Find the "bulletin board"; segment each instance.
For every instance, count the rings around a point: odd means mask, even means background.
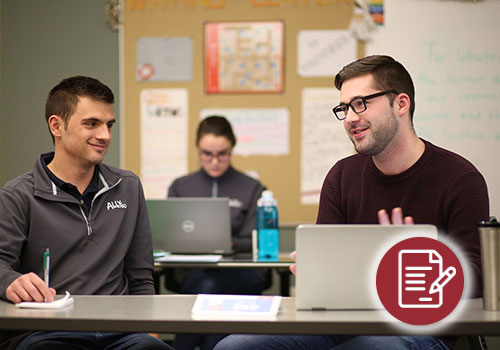
[[[158,168],[150,169],[151,176],[169,166],[187,167],[187,173],[200,169],[195,142],[195,131],[202,115],[222,110],[229,114],[242,108],[255,109],[247,111],[250,119],[265,125],[260,136],[272,142],[272,137],[284,141],[268,146],[263,152],[244,146],[233,155],[233,166],[238,170],[255,173],[266,187],[274,192],[279,204],[281,223],[316,222],[317,202],[304,200],[304,179],[302,141],[305,137],[302,120],[305,111],[311,115],[319,105],[330,113],[322,119],[308,125],[312,132],[322,131],[322,124],[336,128],[336,132],[344,134],[342,123],[337,121],[329,110],[338,103],[338,96],[332,91],[334,72],[321,77],[320,56],[339,50],[338,54],[342,54],[343,40],[322,49],[303,66],[298,66],[298,40],[304,40],[312,49],[304,52],[314,52],[315,38],[319,38],[329,30],[347,30],[353,13],[354,0],[161,0],[123,0],[122,57],[123,64],[122,75],[123,102],[122,115],[122,166],[139,174],[144,173],[144,154],[140,152],[148,137],[149,147],[158,143],[157,152],[148,152],[149,164],[169,156],[167,164],[157,161]],[[257,24],[255,28],[262,28],[259,23],[282,23],[282,38],[267,30],[268,41],[276,45],[282,40],[282,58],[273,48],[273,56],[269,60],[275,62],[273,74],[282,74],[281,87],[274,78],[274,85],[266,85],[266,78],[244,91],[234,88],[207,87],[207,67],[218,70],[223,64],[207,66],[207,53],[210,49],[205,38],[207,23],[223,24],[228,22]],[[173,55],[182,53],[187,59],[174,67],[163,65],[159,73],[143,57],[156,58],[150,47],[162,47]],[[152,107],[156,104],[155,113],[160,117],[164,115],[175,116],[170,124],[159,122],[150,127],[147,134],[141,128],[141,113],[147,113],[142,104],[146,99]],[[187,146],[180,149],[185,159],[174,160],[175,144],[180,142],[179,133],[171,134],[165,133],[171,126],[187,134]],[[321,148],[328,136],[324,134],[322,139],[309,140],[308,170],[313,170],[316,163],[312,150]],[[170,92],[175,92],[180,105],[175,108],[162,108],[158,107]],[[353,58],[363,57],[365,47],[355,40]],[[326,67],[336,73],[347,61],[338,66]],[[303,106],[304,95],[309,99],[310,105]],[[234,127],[241,126],[237,119],[231,119]],[[161,97],[154,94],[162,89],[166,93]],[[327,153],[336,152],[331,149],[323,149]],[[315,96],[321,96],[320,101],[314,101]],[[342,142],[349,142],[346,135]],[[326,171],[318,175],[324,178]],[[260,62],[253,62],[256,68]],[[254,116],[255,111],[261,118]]]

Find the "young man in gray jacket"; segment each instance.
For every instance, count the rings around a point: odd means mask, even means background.
[[[93,78],[78,76],[63,80],[49,92],[46,104],[46,118],[54,143],[54,152],[42,154],[31,171],[8,182],[0,191],[0,298],[13,302],[53,300],[55,293],[62,294],[67,291],[73,294],[98,295],[154,294],[151,234],[142,186],[137,176],[130,172],[101,164],[111,142],[111,129],[115,122],[113,107],[114,99],[112,91],[105,85]],[[70,348],[109,349],[171,349],[168,345],[147,334],[52,332],[37,331],[29,333],[2,333],[0,340],[0,348],[31,349],[66,349]],[[49,286],[42,280],[43,272],[42,258],[46,248],[50,250],[51,273]]]

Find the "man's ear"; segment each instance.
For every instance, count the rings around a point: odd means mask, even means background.
[[[59,116],[55,115],[51,115],[48,120],[48,123],[49,129],[52,135],[56,138],[61,136],[62,130],[64,127],[64,123],[63,119]]]
[[[410,104],[411,104],[409,96],[405,93],[400,93],[394,100],[393,104],[397,111],[398,115],[402,116],[409,112],[410,108]]]

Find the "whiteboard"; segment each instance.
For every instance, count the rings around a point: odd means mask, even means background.
[[[416,92],[416,108],[414,116],[414,124],[418,135],[441,147],[451,150],[465,157],[477,167],[486,179],[490,200],[490,215],[500,216],[500,20],[500,0],[487,0],[476,2],[433,0],[385,0],[385,25],[376,30],[366,48],[366,54],[389,54],[399,61],[408,69],[414,80]]]

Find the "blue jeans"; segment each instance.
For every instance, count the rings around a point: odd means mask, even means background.
[[[319,350],[426,350],[449,350],[449,347],[439,339],[429,336],[337,336],[295,335],[243,335],[235,334],[222,339],[213,350]]]
[[[257,271],[252,269],[232,268],[222,269],[203,269],[191,271],[182,281],[181,294],[244,294],[257,295],[261,294],[264,286],[264,282],[262,277]],[[177,334],[174,341],[173,346],[176,350],[194,350],[196,346],[200,346],[200,350],[212,350],[219,341],[227,335],[225,334]]]
[[[69,349],[76,350],[167,350],[174,350],[162,341],[147,334],[143,333],[111,333],[89,332],[71,332],[49,331],[38,331],[30,334],[19,343],[16,350],[65,350]]]

